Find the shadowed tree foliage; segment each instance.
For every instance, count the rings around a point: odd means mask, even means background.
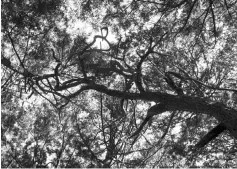
[[[122,0],[104,1],[86,0],[82,1],[72,0],[36,0],[32,1],[2,0],[1,81],[1,122],[2,167],[21,168],[25,167],[30,168],[36,167],[45,168],[58,167],[73,168],[86,167],[90,168],[131,167],[237,167],[236,157],[237,153],[237,75],[237,3],[233,0],[174,0],[147,1],[137,0],[120,1]]]

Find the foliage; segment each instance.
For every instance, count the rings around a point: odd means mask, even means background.
[[[70,0],[35,0],[31,1],[3,0],[2,4],[1,79],[2,83],[1,90],[1,123],[2,167],[21,168],[25,167],[29,168],[38,167],[42,168],[55,167],[75,168],[84,167],[215,167],[237,167],[236,157],[237,153],[237,109],[237,48],[236,43],[237,31],[237,6],[235,1],[192,0],[162,1],[119,0],[107,1],[86,0],[82,1]],[[227,129],[223,134],[210,142],[204,147],[199,149],[195,146],[201,138],[219,122],[224,123]],[[130,137],[140,129],[137,135]]]

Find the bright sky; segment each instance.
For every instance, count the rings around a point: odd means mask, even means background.
[[[97,32],[95,29],[94,30],[91,24],[78,20],[79,21],[74,22],[74,26],[72,26],[69,30],[68,28],[68,33],[69,33],[73,36],[75,36],[79,34],[85,34],[88,38],[88,43],[92,42],[95,35],[101,35],[101,31],[99,28]],[[115,35],[112,32],[108,27],[108,33],[107,40],[110,42],[115,43],[116,41]],[[102,47],[107,47],[107,43],[104,41],[103,43],[101,40],[97,40],[95,44],[99,49],[100,45],[100,41],[102,45]]]

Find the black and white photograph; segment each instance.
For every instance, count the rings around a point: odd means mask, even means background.
[[[237,168],[237,0],[1,0],[1,168]]]

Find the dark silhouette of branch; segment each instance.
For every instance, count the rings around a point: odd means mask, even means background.
[[[13,40],[9,32],[8,33],[8,38],[9,38],[14,51],[19,61],[21,66],[24,68],[25,67],[20,57],[20,56],[17,51]]]
[[[196,145],[197,148],[201,148],[203,147],[218,136],[220,134],[227,129],[225,125],[222,123],[221,123],[215,127],[206,134]]]
[[[208,85],[204,83],[189,76],[188,73],[185,72],[182,68],[178,67],[178,69],[182,71],[186,76],[185,79],[195,81],[193,82],[198,83],[208,88],[216,90],[230,91],[237,92],[237,90],[235,89],[222,88]]]
[[[96,91],[104,93],[110,96],[113,96],[122,98],[127,99],[153,101],[159,103],[166,103],[165,107],[166,111],[186,111],[198,113],[207,114],[214,117],[221,122],[225,124],[227,128],[230,132],[233,137],[237,138],[237,124],[236,115],[237,111],[224,105],[217,102],[209,102],[207,99],[198,97],[189,96],[181,95],[183,96],[178,96],[165,93],[157,92],[132,93],[124,92],[117,90],[112,90],[102,85],[100,85],[93,83],[89,84],[88,82],[87,86],[84,86],[80,89],[74,93],[68,96],[65,97],[68,98],[72,98],[76,96],[82,92],[82,91],[91,90],[96,90]]]
[[[182,88],[177,86],[171,77],[169,73],[165,73],[165,76],[167,77],[164,78],[167,83],[171,89],[172,89],[179,95],[184,95]]]
[[[163,113],[165,111],[166,111],[165,103],[160,103],[156,105],[155,105],[148,109],[147,115],[145,119],[143,121],[139,128],[130,136],[130,138],[135,136],[139,134],[143,128],[151,118],[155,115],[157,115]]]

